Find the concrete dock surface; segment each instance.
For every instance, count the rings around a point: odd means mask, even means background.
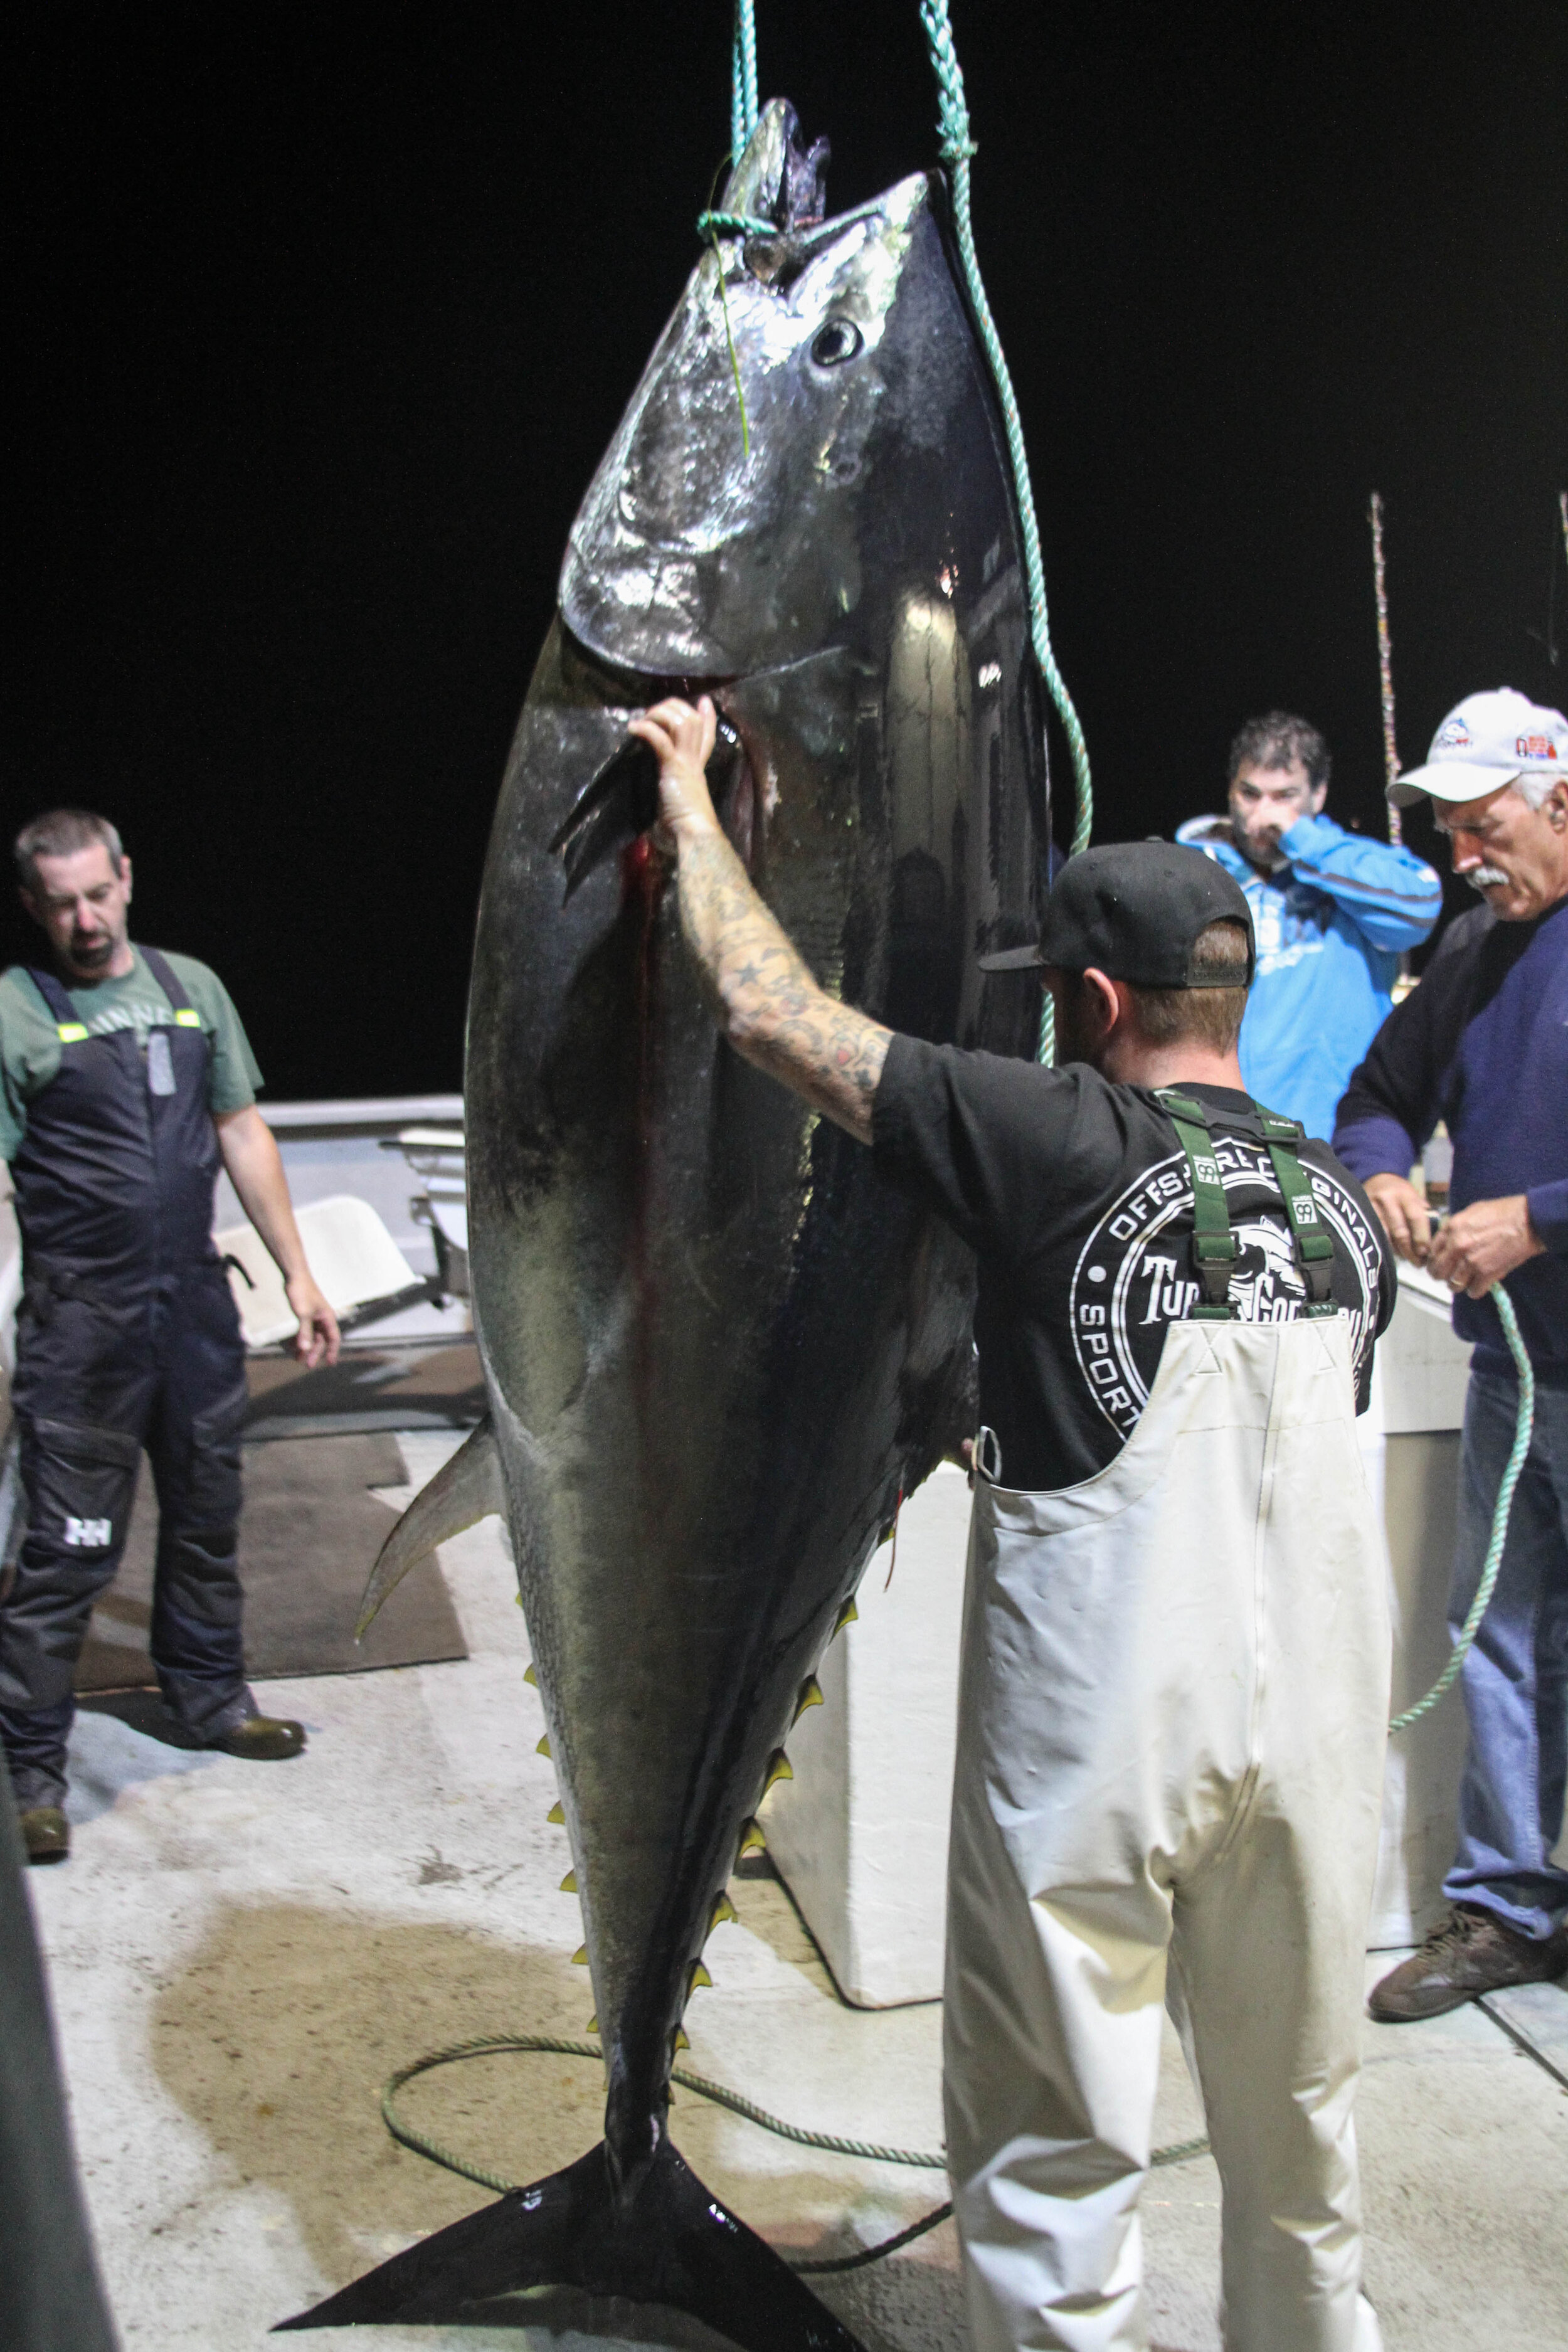
[[[147,2352],[254,2352],[273,2326],[397,2250],[486,2202],[489,2192],[395,2145],[378,2112],[382,2082],[424,2053],[497,2032],[584,2038],[591,2003],[575,1898],[556,1891],[570,1862],[564,1833],[544,1818],[555,1799],[510,1567],[493,1521],[444,1548],[443,1563],[472,1654],[463,1663],[259,1685],[263,1707],[305,1720],[310,1746],[299,1760],[263,1766],[176,1749],[103,1710],[83,1710],[73,1742],[72,1860],[28,1876],[50,1972],[81,2164],[109,2289],[126,2347]],[[1420,2027],[1368,2028],[1359,2113],[1367,2217],[1367,2282],[1390,2352],[1559,2352],[1568,2341],[1568,1984],[1503,1995]],[[940,2148],[940,2011],[934,2004],[868,2012],[846,2008],[778,1881],[760,1875],[734,1882],[737,1917],[708,1947],[715,1987],[692,2000],[689,2065],[805,2127],[902,2147]],[[704,2180],[783,2251],[803,2257],[846,2252],[910,2224],[946,2197],[943,2175],[796,2147],[683,2090],[672,2115],[673,2137]],[[518,2183],[568,2163],[600,2137],[603,2074],[594,2060],[511,2054],[463,2063],[410,2084],[399,2104],[414,2126]],[[1153,2172],[1143,2204],[1153,2344],[1160,2352],[1216,2352],[1218,2179],[1205,2157]],[[818,2286],[872,2352],[959,2352],[966,2340],[952,2223],[884,2263]],[[626,2343],[714,2347],[707,2331],[637,2310],[542,2294],[521,2298],[507,2326],[360,2330],[366,2345],[585,2352]],[[1174,2039],[1168,2032],[1155,2139],[1183,2141],[1204,2127]],[[401,1439],[411,1480],[423,1485],[458,1441],[426,1431]],[[1369,1983],[1397,1956],[1369,1958]]]

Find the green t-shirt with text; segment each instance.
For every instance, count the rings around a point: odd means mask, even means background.
[[[56,1020],[25,969],[14,966],[0,976],[0,1158],[11,1162],[24,1140],[27,1103],[58,1075],[62,1052]],[[253,1103],[262,1076],[239,1017],[223,983],[208,967],[186,955],[166,954],[210,1042],[208,1106],[216,1116],[244,1108]],[[143,1054],[151,1028],[167,1024],[174,1009],[139,950],[133,948],[134,968],[123,977],[67,990],[76,1015],[92,1036],[133,1028]]]

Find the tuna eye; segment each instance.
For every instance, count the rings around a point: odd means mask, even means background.
[[[863,335],[851,321],[833,319],[820,329],[811,345],[811,356],[818,366],[830,367],[841,364],[854,358],[863,347]]]

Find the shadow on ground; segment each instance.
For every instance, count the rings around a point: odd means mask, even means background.
[[[585,1972],[561,1958],[451,1926],[395,1923],[288,1902],[258,1902],[222,1912],[182,1972],[161,1988],[151,2023],[151,2055],[161,2084],[210,2139],[218,2193],[260,2187],[287,2200],[327,2293],[487,2201],[489,2192],[394,2143],[379,2115],[379,2088],[392,2072],[430,2051],[508,2030],[583,2039],[589,1995]],[[411,2126],[507,2179],[523,2184],[570,2163],[600,2137],[604,2079],[599,2063],[550,2054],[468,2061],[418,2079],[399,2095],[399,2112]],[[839,2253],[855,2244],[841,2216],[865,2197],[865,2168],[805,2152],[785,2171],[747,2171],[733,2121],[701,2099],[682,2093],[673,2117],[676,2143],[711,2189],[791,2256]],[[875,2352],[959,2352],[965,2340],[951,2225],[888,2263],[817,2284],[823,2297]],[[473,2326],[711,2352],[717,2339],[695,2323],[553,2290],[489,2303]],[[924,2182],[882,2225],[891,2231],[914,2219],[931,2200]]]

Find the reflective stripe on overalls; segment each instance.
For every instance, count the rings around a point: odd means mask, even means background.
[[[214,1184],[220,1160],[208,1100],[209,1040],[166,958],[140,950],[173,1009],[142,1049],[133,1028],[91,1032],[52,972],[30,974],[55,1018],[62,1054],[58,1075],[32,1099],[13,1173],[24,1248],[24,1292],[14,1393],[28,1527],[0,1615],[0,1734],[19,1806],[58,1802],[63,1790],[74,1672],[96,1598],[114,1575],[124,1548],[142,1448],[150,1455],[161,1506],[150,1648],[167,1705],[196,1737],[214,1738],[253,1710],[243,1671],[237,1548],[240,1433],[246,1407],[245,1352],[227,1279],[211,1242]]]
[[[1204,1294],[1190,1320],[1171,1324],[1148,1404],[1119,1456],[1099,1475],[1061,1492],[1023,1493],[975,1478],[952,1837],[944,2049],[947,2142],[975,2347],[1139,2352],[1148,2346],[1137,2204],[1149,2158],[1166,1998],[1201,2089],[1223,2189],[1223,2327],[1227,2352],[1376,2352],[1378,2326],[1361,2292],[1360,2211],[1352,2108],[1359,2063],[1365,1935],[1377,1847],[1390,1668],[1384,1556],[1356,1444],[1349,1322],[1327,1297],[1331,1262],[1287,1121],[1263,1118],[1312,1304],[1296,1322],[1242,1323],[1226,1289],[1237,1254],[1204,1108],[1182,1096],[1166,1098],[1189,1160],[1196,1206],[1193,1256]]]

